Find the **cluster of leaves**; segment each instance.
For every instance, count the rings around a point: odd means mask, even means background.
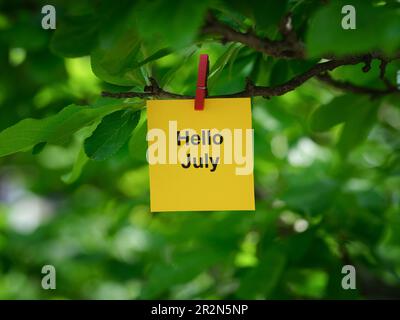
[[[53,297],[68,298],[346,298],[400,296],[400,274],[400,104],[398,94],[378,98],[338,92],[314,80],[281,97],[253,99],[253,122],[255,130],[255,174],[257,201],[255,214],[230,212],[150,214],[145,149],[146,120],[145,101],[139,98],[118,100],[98,97],[101,90],[113,92],[142,91],[153,76],[161,87],[173,92],[192,95],[195,88],[199,51],[210,53],[209,94],[226,94],[242,90],[248,77],[257,85],[272,86],[281,84],[312,67],[321,57],[368,53],[377,50],[391,56],[400,50],[400,3],[394,0],[379,1],[353,0],[357,10],[357,31],[346,32],[341,27],[341,2],[313,0],[189,1],[180,0],[130,1],[56,1],[57,29],[53,31],[40,29],[41,8],[46,2],[0,1],[0,184],[0,297],[13,298]],[[280,22],[288,12],[299,40],[305,43],[307,54],[303,60],[271,58],[238,42],[221,43],[221,39],[201,32],[209,11],[223,23],[243,33],[252,28],[257,36],[281,41]],[[361,65],[340,67],[332,73],[333,77],[359,85],[382,89],[379,62],[374,60],[368,73],[363,72]],[[57,267],[57,293],[46,292],[40,289],[40,269],[46,263]],[[341,287],[341,266],[354,263],[358,272],[358,291],[344,291]],[[394,61],[387,65],[385,77],[393,82],[400,62]]]

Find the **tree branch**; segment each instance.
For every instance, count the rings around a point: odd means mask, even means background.
[[[400,53],[390,58],[385,56],[378,52],[374,52],[366,54],[342,58],[331,57],[328,61],[316,64],[307,71],[278,86],[256,86],[248,81],[245,89],[239,92],[225,95],[209,96],[216,98],[245,97],[258,96],[269,97],[282,95],[297,88],[310,79],[315,77],[327,84],[339,89],[356,93],[367,94],[375,96],[396,93],[400,92],[386,79],[385,74],[387,64],[396,59],[400,59]],[[288,59],[293,58],[304,59],[305,55],[305,50],[302,43],[298,39],[292,27],[290,14],[286,15],[279,26],[280,33],[282,34],[283,40],[276,41],[265,38],[260,38],[251,31],[242,33],[220,22],[213,16],[209,14],[205,25],[202,30],[203,33],[208,34],[218,35],[225,41],[239,42],[255,50],[277,58],[281,58]],[[342,66],[364,63],[362,70],[367,73],[371,68],[371,63],[373,59],[378,59],[381,61],[380,70],[380,77],[386,85],[387,89],[366,88],[349,83],[335,80],[327,72]],[[152,85],[144,87],[144,92],[122,92],[116,93],[106,92],[102,92],[102,96],[116,98],[129,98],[138,97],[143,99],[148,98],[193,99],[193,96],[172,93],[160,88],[154,79],[150,79]]]
[[[290,16],[286,16],[282,23],[281,30],[285,39],[283,40],[273,40],[266,38],[260,38],[251,31],[244,33],[242,33],[218,21],[213,15],[209,14],[202,30],[202,34],[216,35],[221,37],[224,41],[239,42],[255,50],[277,58],[304,58],[305,54],[303,45],[298,40],[294,41],[295,38],[293,30],[291,28]]]
[[[177,94],[166,91],[162,89],[154,78],[149,78],[151,85],[144,87],[144,92],[121,92],[115,93],[103,91],[101,95],[104,97],[118,98],[121,99],[129,98],[133,98],[137,97],[143,99],[151,97],[177,99],[189,99],[193,98],[192,96]]]
[[[295,77],[283,84],[276,86],[256,86],[248,81],[245,90],[235,93],[223,95],[210,96],[210,98],[223,98],[246,97],[259,96],[268,97],[279,96],[295,89],[303,84],[311,78],[316,77],[322,81],[342,90],[348,90],[357,93],[376,95],[382,95],[397,92],[396,88],[392,87],[385,90],[359,87],[346,82],[339,82],[331,78],[327,73],[341,66],[350,65],[354,65],[366,62],[366,56],[351,56],[351,57],[323,62],[315,65],[307,71]],[[159,87],[155,80],[151,78],[151,85],[146,87],[144,92],[123,92],[119,93],[103,92],[102,96],[106,97],[121,98],[131,98],[135,97],[144,98],[160,98],[183,99],[192,99],[194,96],[182,95],[173,93],[166,91]]]
[[[356,85],[346,81],[341,81],[333,79],[329,74],[325,73],[317,76],[319,80],[331,86],[341,90],[358,94],[367,94],[373,96],[380,96],[398,92],[400,93],[400,91],[397,91],[396,87],[392,87],[384,89],[380,89],[364,87]]]

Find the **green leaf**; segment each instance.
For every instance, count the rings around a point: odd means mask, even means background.
[[[191,57],[198,51],[198,47],[194,45],[182,51],[184,51],[181,57],[180,62],[181,63],[177,63],[172,67],[170,68],[162,78],[160,82],[161,87],[168,85],[171,80],[172,80],[176,73],[183,68]]]
[[[345,124],[342,130],[338,143],[338,149],[341,154],[345,156],[356,146],[364,140],[376,119],[376,115],[380,101],[372,100],[367,96],[359,96],[351,94],[344,95],[335,98],[330,102],[320,107],[311,115],[310,122],[310,128],[314,131],[325,131],[340,123],[344,122]]]
[[[222,259],[221,253],[215,250],[204,250],[200,256],[197,251],[179,252],[173,257],[173,261],[168,263],[163,262],[154,264],[149,272],[149,280],[142,293],[142,298],[146,299],[151,298],[158,297],[160,293],[170,289],[172,287],[187,282],[192,279],[197,275],[206,270]]]
[[[254,58],[258,55],[254,51],[243,48],[234,59],[230,60],[228,67],[223,68],[219,76],[219,80],[214,83],[209,93],[211,95],[226,94],[236,92],[242,90],[245,82],[254,66]]]
[[[288,62],[285,60],[278,60],[273,66],[271,71],[270,78],[270,85],[272,86],[279,85],[284,83],[288,80],[290,76],[290,72]]]
[[[164,48],[157,51],[142,61],[133,66],[133,68],[138,68],[150,62],[157,60],[166,56],[172,53],[172,50],[169,48]]]
[[[373,6],[371,1],[356,0],[351,3],[356,8],[356,29],[352,30],[346,30],[342,28],[342,20],[345,15],[341,13],[342,7],[348,3],[348,1],[331,1],[317,12],[311,21],[306,40],[306,45],[310,56],[320,56],[326,54],[346,55],[351,54],[358,54],[375,50],[383,51],[389,54],[393,52],[400,47],[400,11],[389,8],[385,6]]]
[[[321,106],[312,113],[309,122],[311,130],[319,132],[328,130],[334,126],[345,121],[350,113],[354,111],[358,106],[357,100],[361,98],[352,94],[348,94],[333,98],[330,102],[326,104]]]
[[[250,0],[246,1],[238,0],[224,0],[225,5],[231,10],[230,14],[235,16],[235,22],[237,22],[239,14],[242,14],[254,20],[256,29],[260,31],[276,31],[279,24],[287,8],[288,0]]]
[[[86,154],[90,159],[99,161],[104,160],[115,154],[129,139],[133,130],[134,130],[138,123],[140,118],[140,111],[120,110],[108,115],[104,117],[91,136],[85,140],[84,145]]]
[[[373,60],[371,63],[371,69],[367,73],[362,70],[362,64],[343,66],[338,68],[331,72],[332,78],[339,79],[344,82],[349,82],[360,86],[380,88],[378,87],[382,85],[382,81],[380,78],[380,66],[381,62],[378,60]],[[386,69],[386,75],[389,80],[390,76]],[[393,73],[392,80],[396,78]]]
[[[327,210],[335,197],[338,188],[335,181],[325,176],[320,172],[309,169],[295,176],[296,175],[291,176],[287,188],[287,192],[283,195],[282,199],[287,203],[288,207],[297,212],[301,212],[315,216]]]
[[[360,97],[357,102],[359,102],[351,106],[353,110],[346,121],[344,126],[339,140],[337,145],[338,149],[342,156],[345,156],[364,140],[368,135],[371,128],[375,122],[378,109],[380,102],[376,100],[372,101],[367,97]]]
[[[238,51],[243,47],[243,45],[235,43],[231,43],[233,44],[229,45],[225,52],[220,56],[211,69],[210,72],[208,80],[208,84],[210,88],[213,87],[214,83],[218,80],[221,73],[228,64],[229,63],[233,63],[232,59],[237,56]]]
[[[120,20],[111,25],[107,25],[107,27],[102,29],[99,35],[99,39],[98,44],[91,54],[91,61],[92,69],[96,76],[104,81],[115,85],[126,86],[144,86],[146,82],[144,77],[139,67],[142,60],[143,62],[143,56],[141,52],[141,41],[137,35],[132,14],[128,14],[126,17],[122,16]]]
[[[164,48],[157,51],[148,57],[141,61],[137,61],[142,55],[139,51],[141,48],[139,43],[136,47],[133,47],[131,53],[123,57],[115,64],[109,64],[99,61],[103,59],[108,62],[107,53],[103,55],[99,49],[95,50],[92,55],[92,70],[98,77],[107,82],[112,84],[124,86],[145,85],[143,73],[139,68],[147,64],[170,54],[171,50],[168,48]]]
[[[96,108],[87,106],[83,106],[71,105],[65,108],[55,115],[49,117],[44,119],[25,119],[10,127],[0,132],[0,156],[4,156],[31,148],[40,143],[46,142],[55,144],[64,142],[76,131],[90,124],[100,118],[110,113],[123,107],[124,103],[117,103]]]
[[[204,20],[204,15],[207,8],[207,1],[199,1],[197,2],[181,0],[173,0],[169,1],[157,0],[152,1],[141,1],[136,8],[137,15],[136,15],[138,30],[141,37],[149,42],[160,41],[165,45],[175,48],[181,48],[191,43],[197,34]]]
[[[309,70],[319,62],[319,59],[302,60],[298,60],[294,59],[293,60],[289,60],[288,63],[289,68],[293,74],[294,75],[299,75],[304,73]]]
[[[260,263],[244,275],[237,293],[239,298],[253,299],[259,296],[268,297],[274,289],[278,283],[285,266],[287,258],[286,259],[285,252],[277,245],[272,245],[261,254]]]
[[[84,167],[89,160],[89,159],[86,155],[83,147],[82,147],[79,152],[76,160],[71,171],[68,173],[64,174],[61,178],[63,182],[67,184],[71,184],[73,183],[79,178]]]
[[[135,129],[129,142],[129,150],[132,157],[135,160],[142,163],[146,163],[147,142],[146,138],[147,134],[147,115],[145,110],[141,113],[141,118],[139,123]]]
[[[43,28],[37,27],[40,21],[27,14],[26,11],[15,11],[12,17],[4,11],[7,11],[2,2],[1,18],[3,22],[6,16],[8,16],[12,22],[11,26],[5,27],[4,25],[1,29],[0,39],[6,42],[2,42],[2,48],[6,43],[9,48],[23,48],[27,50],[31,50],[36,51],[44,49],[47,45],[48,41],[48,32],[43,32]]]
[[[47,142],[41,142],[37,144],[33,147],[32,152],[33,155],[36,155],[43,151],[43,150],[47,144]]]
[[[64,57],[78,57],[90,54],[97,41],[97,37],[99,22],[95,15],[84,15],[80,16],[66,16],[56,21],[60,21],[53,35],[50,46],[53,52]]]
[[[257,29],[263,30],[267,30],[268,28],[273,27],[276,29],[282,19],[287,7],[288,0],[267,0],[269,1],[261,0],[253,0],[248,4],[252,6]]]

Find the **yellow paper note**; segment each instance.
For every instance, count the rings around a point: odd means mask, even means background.
[[[204,110],[200,111],[194,111],[194,100],[151,100],[147,101],[148,113],[148,133],[147,138],[149,145],[147,157],[149,162],[151,207],[151,212],[174,211],[196,211],[255,210],[253,167],[253,134],[251,120],[251,98],[231,98],[229,99],[206,99]]]

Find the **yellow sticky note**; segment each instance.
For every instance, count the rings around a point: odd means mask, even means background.
[[[147,156],[150,174],[150,199],[152,212],[173,211],[196,211],[255,210],[254,194],[253,158],[253,133],[251,121],[251,98],[228,98],[226,99],[205,99],[204,111],[194,111],[194,100],[151,100],[147,102],[148,131],[147,138],[149,146]]]

